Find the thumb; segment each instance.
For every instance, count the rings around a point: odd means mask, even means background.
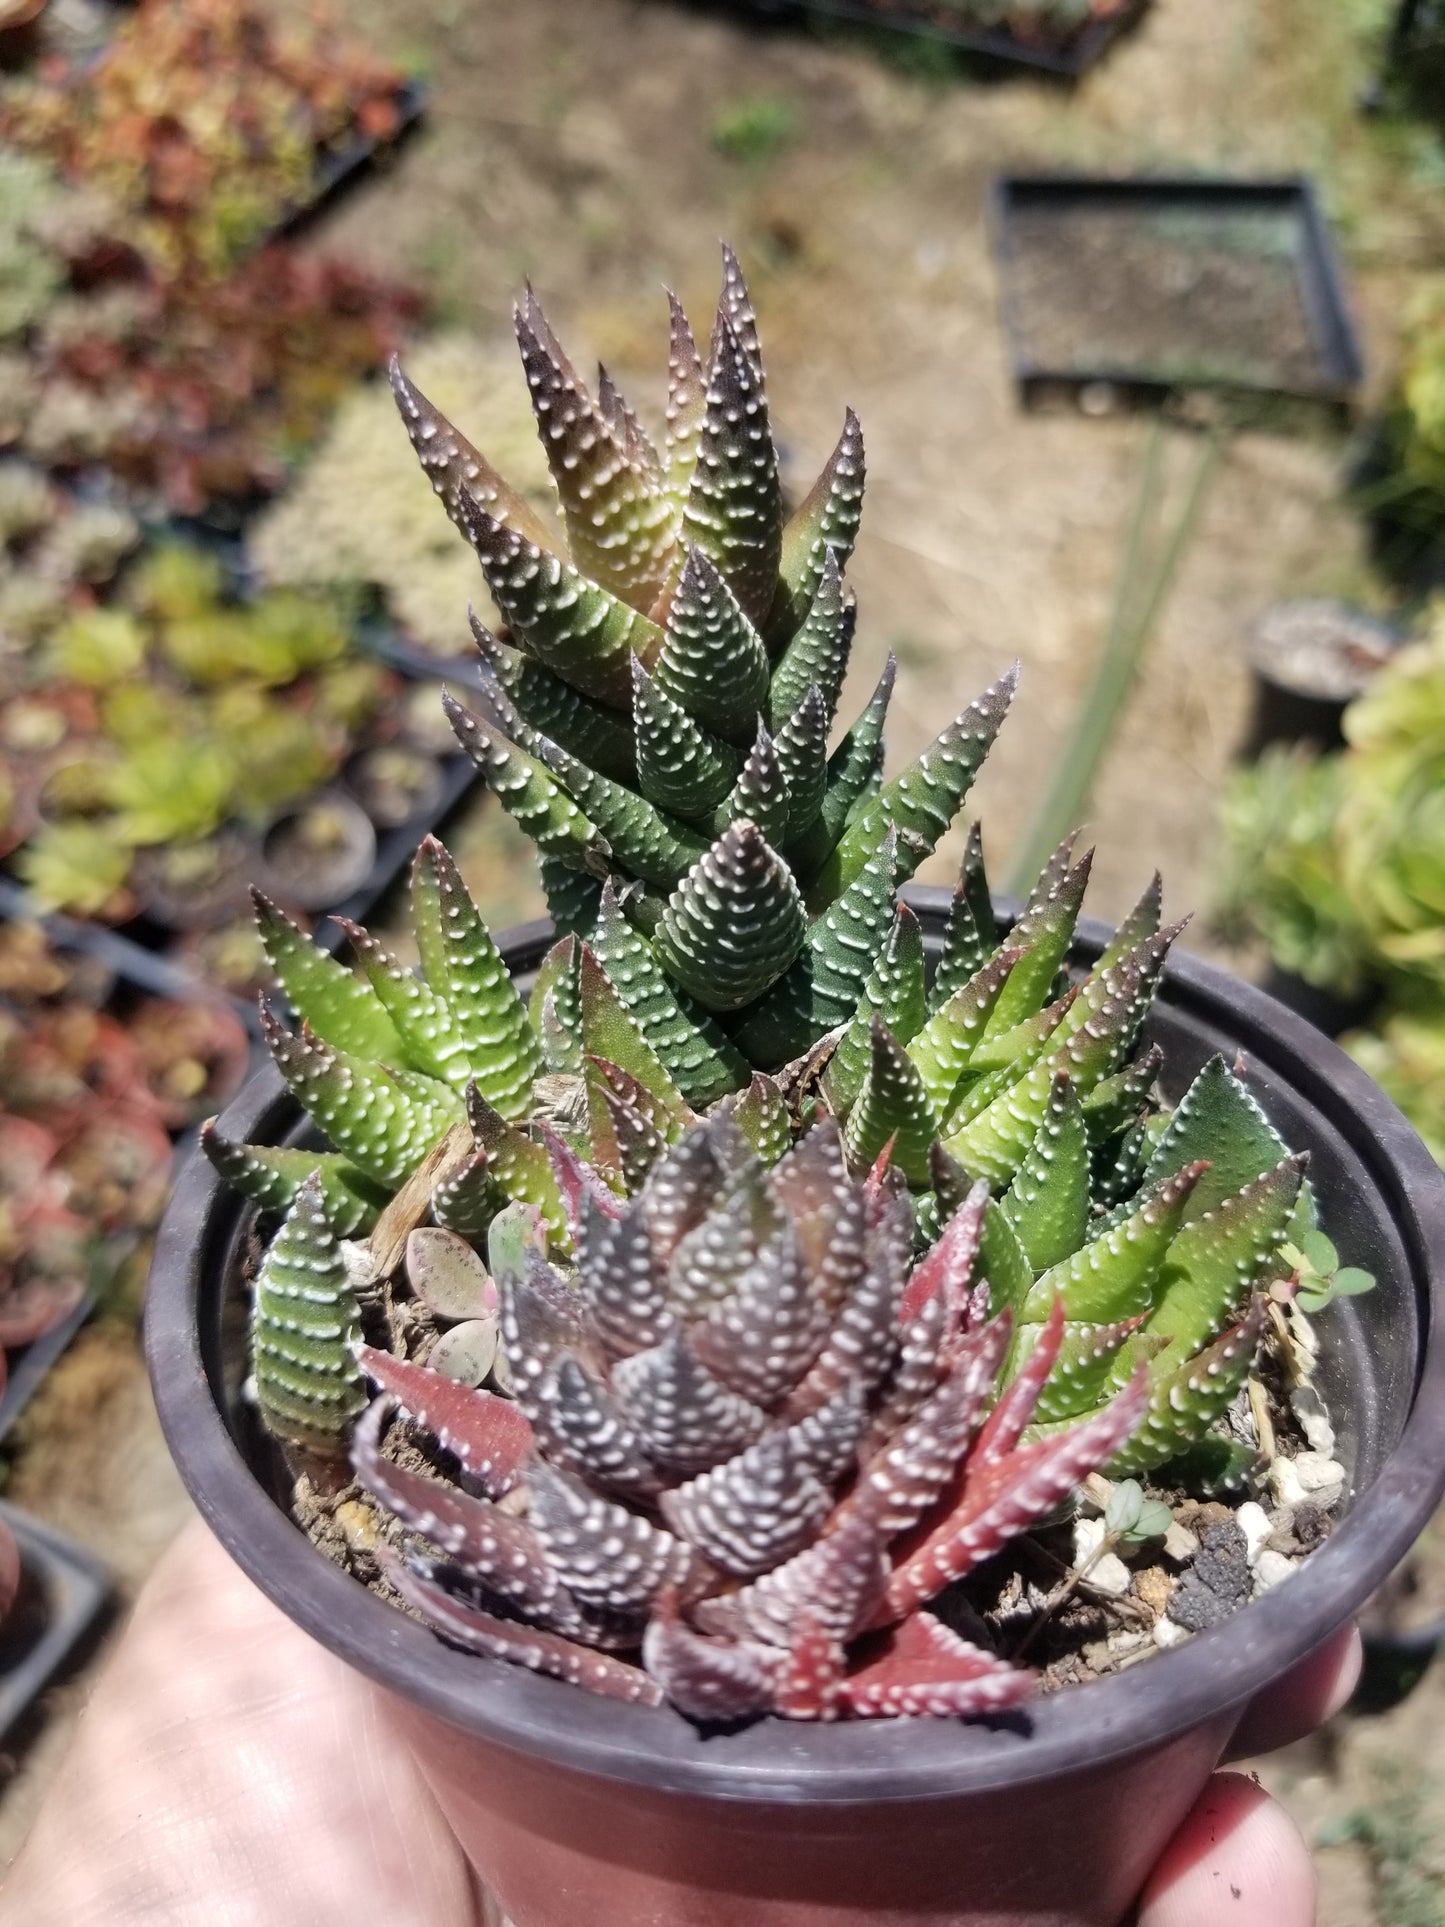
[[[1233,1772],[1214,1775],[1154,1869],[1141,1901],[1137,1927],[1315,1927],[1317,1893],[1314,1869],[1306,1846],[1290,1817],[1250,1778]]]

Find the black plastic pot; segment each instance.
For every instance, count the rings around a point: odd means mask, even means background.
[[[1250,636],[1248,654],[1254,681],[1253,712],[1243,754],[1255,758],[1268,744],[1308,742],[1320,750],[1334,750],[1344,743],[1343,718],[1346,709],[1365,689],[1405,638],[1394,627],[1347,605],[1325,599],[1307,599],[1277,605],[1262,616]]]
[[[243,1403],[245,1300],[241,1258],[251,1212],[197,1159],[184,1172],[159,1236],[146,1325],[156,1403],[173,1453],[198,1506],[240,1565],[289,1615],[331,1650],[384,1686],[450,1821],[516,1927],[1109,1927],[1114,1927],[1228,1744],[1242,1707],[1354,1613],[1414,1541],[1445,1489],[1445,1348],[1439,1335],[1445,1256],[1445,1177],[1391,1102],[1327,1040],[1262,993],[1189,956],[1170,964],[1152,1021],[1172,1098],[1211,1054],[1243,1055],[1247,1081],[1288,1141],[1309,1151],[1325,1220],[1347,1261],[1373,1269],[1379,1290],[1336,1307],[1322,1323],[1322,1381],[1352,1480],[1346,1516],[1328,1541],[1282,1586],[1180,1649],[1120,1675],[1044,1698],[1005,1725],[908,1720],[809,1727],[771,1720],[707,1736],[674,1713],[627,1707],[452,1649],[329,1564],[298,1531],[268,1488],[268,1464]],[[224,1120],[228,1135],[288,1140],[304,1128],[296,1105],[270,1071],[255,1078]],[[518,974],[534,967],[547,941],[547,926],[528,926],[503,944]],[[936,953],[947,895],[910,891]],[[1081,961],[1097,955],[1107,932],[1086,924],[1076,950]]]

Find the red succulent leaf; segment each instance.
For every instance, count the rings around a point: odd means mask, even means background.
[[[958,1342],[948,1375],[915,1416],[868,1465],[846,1507],[862,1503],[877,1507],[878,1526],[887,1537],[910,1529],[930,1510],[948,1487],[969,1442],[1009,1342],[1012,1321],[1006,1313]]]
[[[554,1634],[497,1617],[465,1602],[396,1561],[387,1561],[388,1573],[401,1596],[443,1637],[473,1652],[519,1664],[606,1697],[652,1706],[661,1705],[664,1694],[654,1680],[639,1668]]]
[[[818,1613],[809,1611],[800,1616],[777,1679],[774,1694],[774,1710],[784,1718],[828,1721],[838,1718],[847,1662],[845,1650]]]
[[[429,1368],[362,1344],[356,1353],[363,1370],[406,1413],[458,1458],[466,1472],[478,1481],[491,1498],[500,1498],[512,1487],[533,1443],[533,1426],[515,1404],[488,1391],[466,1387]]]
[[[1065,1313],[1062,1295],[1056,1295],[1050,1312],[1025,1363],[1000,1398],[978,1434],[968,1462],[969,1471],[977,1471],[1012,1451],[1030,1420],[1060,1351],[1065,1331]]]
[[[644,1665],[667,1699],[687,1716],[700,1720],[727,1721],[750,1717],[771,1710],[786,1658],[778,1650],[751,1642],[707,1638],[686,1627],[678,1617],[675,1598],[668,1594],[658,1601],[643,1640]]]
[[[838,1695],[842,1708],[855,1717],[884,1717],[906,1715],[961,1716],[1001,1710],[1017,1703],[1034,1691],[1035,1678],[960,1638],[927,1613],[915,1612],[892,1630],[882,1651],[843,1681]]]
[[[352,1463],[360,1483],[410,1527],[498,1596],[523,1609],[535,1611],[545,1608],[558,1592],[558,1580],[539,1537],[530,1526],[498,1506],[386,1459],[380,1450],[381,1432],[392,1401],[385,1395],[373,1402],[354,1430],[351,1451]]]
[[[900,1319],[907,1320],[917,1316],[932,1299],[941,1296],[953,1318],[961,1323],[969,1312],[974,1266],[990,1191],[986,1181],[978,1182],[948,1222],[936,1244],[919,1263],[906,1287],[900,1308]]]
[[[555,1129],[544,1121],[538,1120],[537,1127],[547,1151],[563,1205],[574,1248],[579,1248],[583,1200],[588,1199],[608,1218],[615,1219],[621,1215],[624,1201],[601,1182],[591,1168],[586,1166]]]
[[[1141,1365],[1127,1388],[1101,1412],[1085,1422],[1004,1455],[965,1479],[961,1498],[946,1518],[898,1558],[878,1619],[881,1624],[903,1616],[982,1563],[1010,1539],[1027,1530],[1090,1473],[1106,1462],[1131,1436],[1145,1412],[1149,1386],[1147,1366]]]

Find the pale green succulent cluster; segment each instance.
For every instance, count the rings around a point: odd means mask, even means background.
[[[1010,674],[964,711],[901,776],[883,782],[881,732],[893,671],[835,750],[828,746],[854,626],[842,573],[861,511],[862,445],[852,416],[821,480],[791,521],[783,516],[752,310],[731,255],[705,370],[674,302],[667,451],[659,455],[604,373],[595,400],[564,359],[530,294],[516,325],[567,532],[551,531],[399,374],[395,385],[410,432],[449,511],[473,542],[509,633],[481,632],[487,715],[452,706],[453,723],[500,799],[536,840],[560,931],[524,1003],[447,853],[428,839],[412,873],[417,973],[353,926],[354,968],[336,961],[263,903],[261,933],[300,1030],[267,1018],[272,1055],[332,1151],[206,1143],[221,1172],[268,1210],[319,1209],[332,1235],[364,1236],[401,1186],[424,1186],[417,1210],[485,1250],[489,1225],[506,1205],[536,1209],[555,1259],[573,1256],[579,1198],[589,1185],[632,1196],[701,1115],[725,1105],[762,1174],[825,1112],[838,1118],[847,1167],[909,1189],[918,1250],[948,1236],[972,1194],[990,1310],[1014,1321],[1006,1376],[1023,1369],[1046,1325],[1056,1357],[1033,1420],[1045,1429],[1099,1409],[1139,1370],[1148,1374],[1148,1408],[1116,1467],[1158,1466],[1203,1439],[1245,1382],[1264,1323],[1259,1287],[1288,1267],[1276,1255],[1300,1213],[1302,1170],[1229,1070],[1207,1065],[1172,1116],[1157,1108],[1158,1051],[1140,1048],[1140,1033],[1175,930],[1160,930],[1157,880],[1082,983],[1067,974],[1089,864],[1064,843],[1001,942],[975,829],[935,965],[899,888],[952,824],[1014,691]],[[279,1435],[314,1449],[343,1449],[361,1385],[350,1342],[357,1309],[337,1301],[309,1334],[285,1323],[284,1251],[262,1269],[257,1342],[262,1411]],[[729,1192],[746,1219],[757,1177]]]

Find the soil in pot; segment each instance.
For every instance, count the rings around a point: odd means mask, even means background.
[[[278,820],[266,834],[262,848],[262,884],[284,904],[316,911],[342,901],[365,884],[376,861],[376,837],[372,822],[360,805],[342,791],[328,791],[298,810]]]
[[[142,910],[163,928],[185,930],[216,929],[245,912],[248,905],[248,887],[262,860],[257,840],[231,827],[200,841],[159,846],[138,853],[132,872],[132,886]]]
[[[369,749],[353,760],[344,773],[346,786],[380,830],[396,829],[410,821],[428,816],[437,808],[445,783],[438,759],[399,742]]]
[[[1325,751],[1343,743],[1342,718],[1346,706],[1362,693],[1375,673],[1384,666],[1400,643],[1400,634],[1388,625],[1340,603],[1327,600],[1304,600],[1279,605],[1262,616],[1250,639],[1249,656],[1256,680],[1255,703],[1245,754],[1254,757],[1269,743],[1306,741]]]

